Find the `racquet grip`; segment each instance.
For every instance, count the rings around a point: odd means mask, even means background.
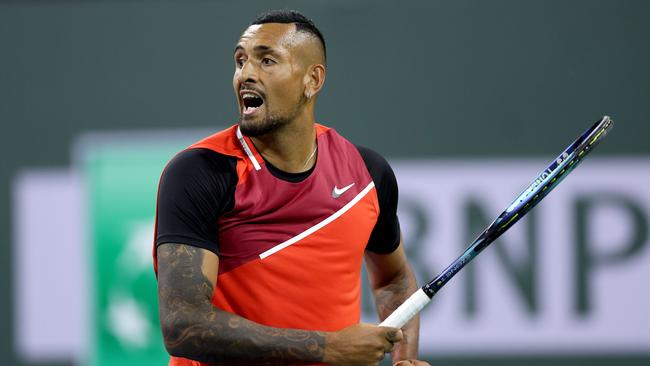
[[[382,322],[378,326],[401,328],[412,318],[420,312],[431,300],[431,299],[421,288],[413,294],[401,305]]]

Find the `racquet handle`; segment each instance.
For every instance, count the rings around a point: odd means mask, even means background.
[[[401,328],[412,318],[420,312],[431,300],[431,299],[421,288],[413,294],[388,317],[384,321],[379,324],[379,326]]]

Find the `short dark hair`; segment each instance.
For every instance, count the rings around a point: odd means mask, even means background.
[[[256,25],[268,23],[280,23],[287,24],[291,23],[295,24],[297,31],[307,32],[317,37],[320,41],[323,48],[324,56],[326,59],[326,46],[324,38],[322,34],[311,19],[308,18],[296,10],[290,10],[285,9],[281,10],[271,10],[257,16],[255,20],[250,25]]]

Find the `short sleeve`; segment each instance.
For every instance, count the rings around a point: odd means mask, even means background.
[[[401,240],[400,233],[400,227],[397,214],[398,196],[398,185],[393,170],[385,159],[379,154],[372,150],[358,146],[357,147],[375,184],[379,201],[380,213],[376,224],[372,232],[368,243],[366,249],[372,252],[380,254],[388,254],[393,252],[399,245]]]
[[[220,215],[231,210],[234,204],[234,190],[237,182],[236,165],[236,159],[207,149],[187,149],[174,157],[164,170],[160,181],[157,200],[156,221],[156,246],[167,243],[179,243],[199,247],[219,254],[218,231],[217,220]]]

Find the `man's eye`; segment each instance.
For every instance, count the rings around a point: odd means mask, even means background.
[[[275,61],[269,58],[263,58],[262,60],[262,64],[267,66],[270,65],[275,64]]]
[[[235,60],[236,64],[238,67],[242,67],[245,61],[243,58],[239,58]]]

